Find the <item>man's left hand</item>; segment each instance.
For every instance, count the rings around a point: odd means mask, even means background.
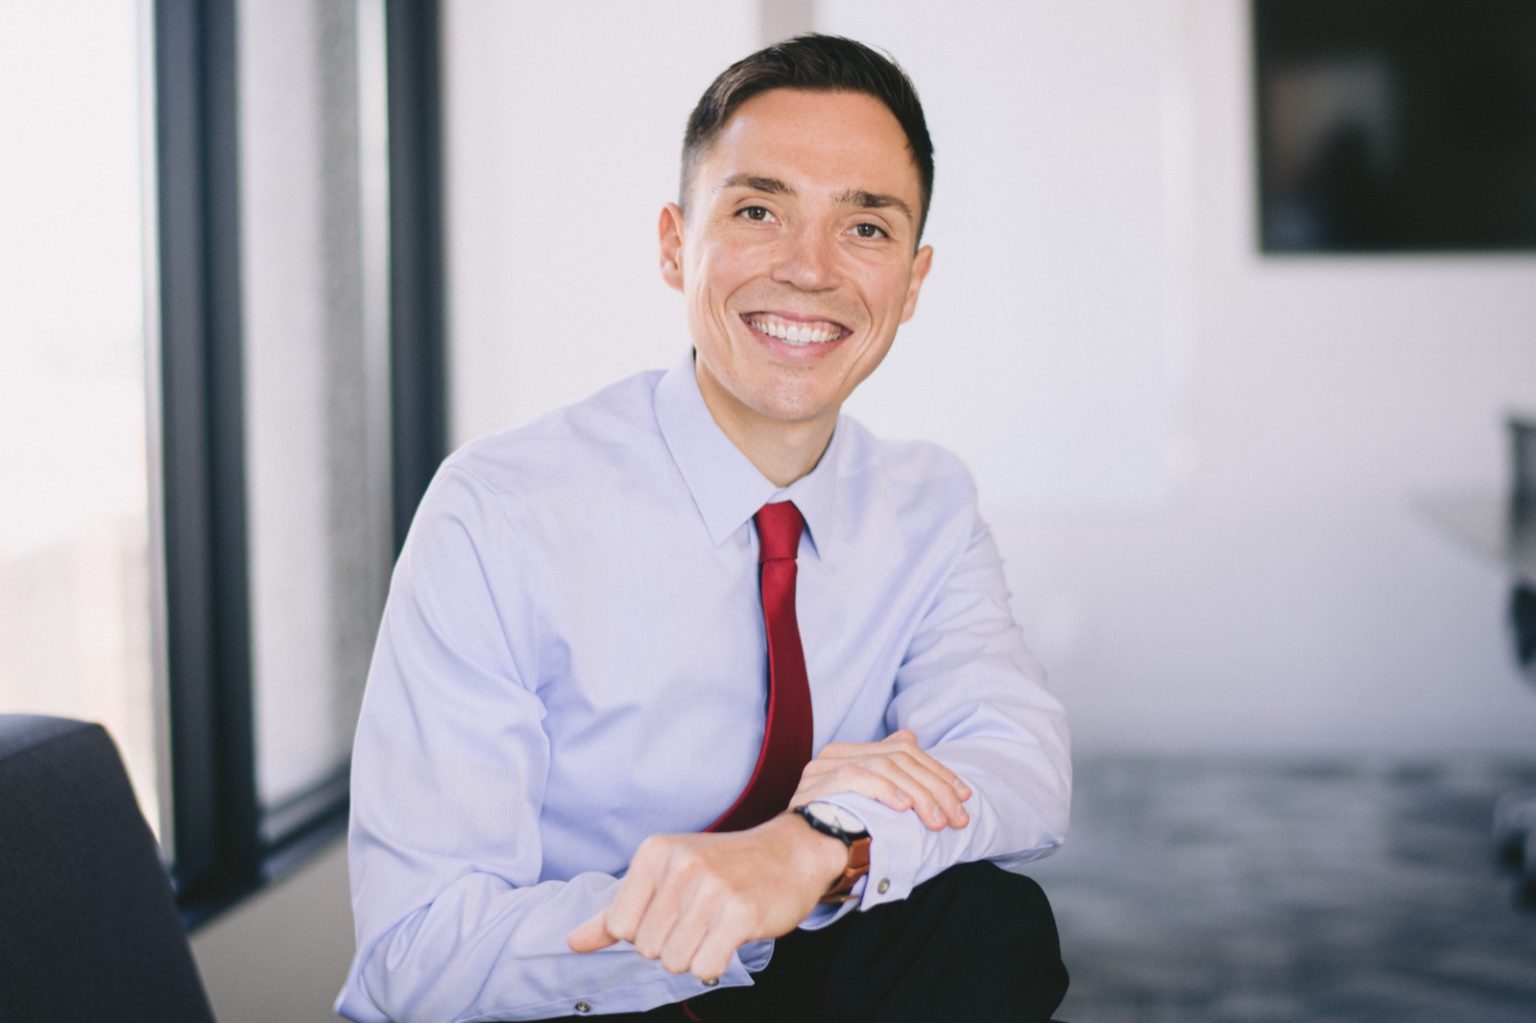
[[[655,835],[641,843],[611,905],[570,932],[567,942],[575,952],[593,952],[621,940],[631,942],[639,953],[674,973],[690,972],[709,982],[723,975],[738,947],[750,941],[780,937],[800,924],[848,862],[843,843],[813,830],[791,815],[781,815],[753,829],[725,834]]]
[[[969,814],[962,803],[974,794],[968,785],[944,764],[918,746],[916,733],[903,727],[877,743],[828,743],[806,767],[790,805],[795,807],[822,798],[846,792],[861,794],[896,810],[913,810],[928,828],[937,832],[947,826],[958,830],[970,824]]]

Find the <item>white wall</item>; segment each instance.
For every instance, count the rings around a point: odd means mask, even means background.
[[[445,6],[445,119],[451,428],[459,441],[574,401],[627,374],[671,363],[686,346],[679,299],[659,279],[656,227],[661,206],[677,194],[677,152],[689,110],[716,73],[758,46],[758,6],[745,0],[669,0],[636,4],[581,0],[549,4],[462,0]]]
[[[931,236],[938,257],[917,316],[852,410],[886,433],[940,438],[968,457],[1008,560],[1016,612],[1072,711],[1079,750],[1529,751],[1536,707],[1505,652],[1502,576],[1452,547],[1413,506],[1423,495],[1503,485],[1502,412],[1536,404],[1536,260],[1528,257],[1263,258],[1255,254],[1246,5],[1238,0],[1133,0],[936,7],[915,1],[820,0],[814,25],[889,47],[923,90],[939,155]],[[673,4],[667,16],[588,1],[530,15],[515,5],[459,5],[450,61],[450,228],[454,427],[457,440],[529,418],[638,368],[667,364],[684,343],[680,305],[655,277],[654,213],[675,191],[676,147],[685,111],[714,72],[754,45],[755,4]]]
[[[1536,405],[1536,261],[1530,257],[1262,258],[1255,254],[1246,4],[1188,0],[1166,8],[1179,29],[1183,111],[1168,119],[1190,172],[1172,179],[1173,203],[1190,214],[1171,242],[1188,262],[1178,283],[1188,322],[1191,376],[1180,407],[1178,460],[1187,475],[1164,506],[1149,514],[1012,515],[1001,509],[1019,604],[1075,715],[1081,748],[1368,750],[1414,755],[1463,750],[1504,750],[1529,755],[1536,703],[1511,666],[1502,625],[1505,595],[1503,576],[1452,547],[1413,506],[1424,496],[1465,489],[1497,492],[1506,468],[1500,417],[1510,407]]]

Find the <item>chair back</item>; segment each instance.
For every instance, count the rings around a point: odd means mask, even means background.
[[[0,1020],[39,1022],[88,1019],[212,1023],[213,1018],[154,838],[141,813],[114,743],[100,725],[35,715],[0,715]]]

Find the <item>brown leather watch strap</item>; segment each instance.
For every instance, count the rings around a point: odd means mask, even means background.
[[[866,834],[853,840],[848,846],[848,860],[845,869],[818,901],[822,905],[839,905],[857,897],[851,892],[858,880],[868,874],[870,867],[870,855],[871,837]]]

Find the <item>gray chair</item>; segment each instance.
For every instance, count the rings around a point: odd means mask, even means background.
[[[135,799],[114,743],[99,725],[42,716],[0,714],[0,1020],[33,1023],[89,1019],[199,1023],[213,1018],[157,847]]]

